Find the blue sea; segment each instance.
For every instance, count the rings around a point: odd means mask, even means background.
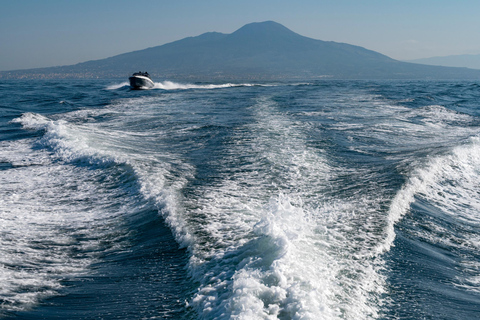
[[[152,90],[130,90],[127,83],[117,80],[13,80],[0,82],[0,319],[319,319],[480,319],[480,82],[438,81],[336,81],[332,80],[235,83],[198,83],[159,81]]]

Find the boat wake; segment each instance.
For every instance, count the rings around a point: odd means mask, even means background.
[[[24,129],[43,132],[42,139],[26,139],[22,142],[1,142],[0,147],[4,151],[0,156],[0,163],[10,163],[11,170],[0,170],[0,192],[4,195],[0,203],[0,245],[2,252],[0,259],[0,277],[2,284],[0,291],[0,319],[4,312],[28,310],[43,299],[56,295],[62,290],[65,281],[90,273],[92,264],[100,261],[106,255],[124,250],[129,244],[131,232],[128,222],[146,210],[168,211],[169,215],[165,217],[166,222],[175,233],[179,244],[188,233],[183,230],[184,225],[175,219],[175,190],[185,182],[180,176],[170,183],[166,177],[175,170],[168,169],[168,164],[149,154],[130,153],[129,139],[122,133],[84,124],[73,123],[67,120],[95,116],[95,112],[76,111],[66,115],[61,120],[29,112],[11,121],[22,125]],[[120,204],[116,199],[129,199]],[[105,110],[98,110],[98,114],[104,114]],[[181,172],[188,172],[188,168],[182,168]]]
[[[160,82],[155,82],[152,89],[171,90],[177,90],[200,89],[217,89],[237,87],[244,87],[263,86],[267,86],[263,84],[241,83],[236,83],[214,84],[197,84],[181,83],[170,81],[164,81]],[[111,84],[106,87],[107,90],[117,90],[127,88],[129,88],[129,83],[125,81],[117,84]]]
[[[125,81],[120,83],[108,85],[106,88],[108,90],[116,90],[124,88],[128,88],[129,86],[129,82],[127,81]]]
[[[75,100],[79,96],[76,82],[69,97],[61,86],[57,95],[44,97],[44,88],[37,109],[28,109],[32,98],[8,120],[16,131],[15,139],[0,141],[0,318],[11,313],[30,311],[33,317],[49,316],[44,311],[68,307],[68,319],[93,318],[107,314],[112,318],[139,317],[137,310],[146,311],[141,317],[179,319],[391,319],[391,318],[436,318],[440,314],[452,319],[474,319],[480,305],[480,122],[475,97],[472,109],[447,106],[439,98],[414,104],[410,94],[417,83],[408,86],[408,94],[393,94],[398,86],[374,85],[375,91],[363,84],[331,82],[287,84],[157,82],[150,91],[130,91],[128,82],[98,84],[96,95],[85,95],[86,100]],[[90,317],[76,314],[77,302],[89,309]],[[172,260],[164,260],[163,248],[171,246]],[[101,96],[98,102],[86,96]]]
[[[334,319],[343,316],[350,320],[366,314],[374,318],[378,315],[379,296],[384,291],[384,280],[379,271],[381,261],[374,260],[374,246],[369,245],[382,239],[383,232],[374,230],[383,220],[378,211],[378,198],[370,199],[365,195],[342,199],[329,194],[330,188],[346,169],[332,166],[323,150],[309,145],[307,132],[311,129],[309,125],[296,122],[281,111],[281,107],[273,98],[257,99],[251,108],[256,121],[238,130],[228,154],[215,165],[221,168],[234,168],[229,172],[221,173],[225,178],[222,183],[198,192],[202,197],[187,200],[187,207],[197,207],[192,217],[195,221],[189,222],[194,240],[190,265],[193,276],[201,284],[190,304],[202,317],[210,319],[238,318],[243,319]],[[203,216],[208,216],[208,221],[198,222]],[[350,170],[349,175],[358,174]]]
[[[222,88],[241,87],[248,87],[255,86],[255,84],[244,83],[238,84],[233,83],[219,84],[183,84],[175,82],[169,81],[164,81],[162,82],[156,82],[154,88],[157,89],[171,90],[186,89],[218,89]]]

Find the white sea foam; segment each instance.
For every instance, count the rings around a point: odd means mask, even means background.
[[[457,222],[474,221],[478,224],[480,203],[476,185],[480,173],[480,151],[478,138],[468,138],[478,134],[478,127],[470,125],[476,120],[472,116],[455,111],[439,105],[430,105],[418,108],[409,108],[373,97],[366,105],[354,97],[355,110],[340,110],[335,114],[340,120],[333,128],[347,132],[352,142],[351,149],[363,153],[377,153],[383,150],[392,154],[387,158],[396,159],[395,152],[400,152],[402,159],[411,159],[405,156],[405,152],[432,154],[427,159],[416,157],[406,163],[400,168],[407,176],[407,181],[391,201],[384,230],[385,237],[375,245],[375,255],[380,256],[391,249],[395,238],[395,224],[409,212],[412,204],[419,197],[438,207],[439,211],[451,214]],[[478,248],[474,241],[445,237],[443,233],[451,234],[453,232],[440,231],[442,227],[438,225],[429,225],[426,229],[439,231],[432,234],[418,234],[418,238],[431,237],[432,242],[445,241],[447,246],[454,248],[458,242],[473,248]],[[457,145],[462,142],[466,143],[451,150],[450,145]],[[464,235],[466,239],[472,239],[471,235]],[[449,148],[438,148],[443,145]]]
[[[370,199],[365,195],[347,200],[328,196],[331,183],[343,169],[331,167],[322,150],[307,146],[305,132],[307,124],[295,123],[277,110],[277,105],[270,99],[260,99],[253,107],[258,122],[240,129],[230,158],[217,165],[235,169],[225,173],[226,178],[221,186],[202,191],[202,199],[192,199],[198,208],[192,215],[191,226],[198,217],[206,216],[208,220],[191,227],[196,239],[190,265],[192,274],[202,285],[191,303],[203,318],[210,319],[236,318],[241,319],[335,319],[341,317],[348,319],[376,317],[385,281],[378,271],[382,263],[372,258],[374,246],[368,244],[369,240],[374,244],[382,239],[383,232],[373,232],[378,214],[377,199]],[[238,161],[238,155],[247,161],[243,164]],[[368,220],[368,215],[372,218],[370,231]]]
[[[112,84],[106,87],[107,90],[117,90],[124,87],[128,87],[129,86],[129,82],[125,81],[125,82],[118,83],[116,84]]]
[[[96,183],[98,171],[67,166],[54,162],[49,152],[43,149],[32,149],[32,140],[10,142],[3,142],[1,161],[11,163],[14,167],[0,172],[0,232],[2,236],[0,240],[0,297],[2,301],[0,308],[0,316],[3,310],[23,310],[35,304],[38,300],[55,294],[62,287],[61,281],[72,276],[77,276],[84,273],[97,257],[98,253],[107,251],[113,248],[114,244],[109,247],[106,242],[101,243],[98,239],[114,238],[115,230],[108,225],[109,210],[103,210],[108,206],[112,193],[100,188]]]
[[[476,134],[476,128],[469,125],[474,120],[472,116],[454,111],[438,105],[431,105],[419,108],[410,108],[385,101],[375,96],[369,97],[352,97],[351,104],[356,107],[352,110],[348,108],[341,109],[335,112],[338,122],[332,127],[336,130],[346,131],[353,143],[350,149],[361,152],[372,152],[385,151],[391,153],[396,150],[400,151],[431,148],[446,142],[455,142],[462,138],[471,136]],[[406,135],[410,138],[405,139]]]
[[[216,84],[185,84],[169,81],[164,81],[162,82],[156,82],[154,88],[157,89],[171,90],[186,89],[215,89],[226,88],[237,87],[254,86],[254,84],[244,83],[238,84],[234,83]]]
[[[408,181],[397,194],[391,204],[389,214],[390,223],[388,229],[388,235],[384,242],[377,249],[383,252],[390,249],[395,237],[394,225],[406,214],[410,211],[412,203],[419,199],[423,199],[438,211],[433,219],[420,222],[424,224],[423,228],[411,231],[417,238],[436,245],[441,244],[449,249],[452,255],[458,254],[460,261],[458,267],[463,275],[451,280],[454,285],[474,291],[480,292],[480,283],[478,279],[478,264],[474,262],[480,249],[480,242],[476,231],[480,226],[480,194],[478,181],[480,180],[480,138],[474,137],[467,143],[453,149],[451,153],[430,159],[422,166],[416,169],[411,175]],[[437,218],[444,219],[451,219],[453,230],[448,229],[437,222]]]
[[[22,310],[37,303],[39,299],[55,294],[61,289],[61,280],[88,272],[91,264],[98,258],[98,254],[117,249],[123,244],[119,239],[125,236],[121,221],[143,199],[153,199],[161,212],[169,212],[165,217],[180,243],[188,244],[188,233],[184,229],[184,224],[176,215],[177,206],[176,191],[184,182],[181,177],[168,180],[170,176],[168,166],[153,154],[132,148],[138,144],[135,133],[128,134],[121,130],[103,129],[95,123],[74,124],[65,120],[56,120],[32,113],[26,113],[12,122],[22,124],[25,129],[45,131],[40,140],[24,140],[2,143],[0,161],[10,164],[14,167],[0,172],[0,192],[3,196],[0,200],[0,284],[1,310]],[[136,190],[124,189],[129,186],[109,188],[116,175],[110,176],[105,172],[118,165],[124,165],[128,175],[133,174],[139,183],[138,192],[142,199],[135,199]],[[86,113],[79,111],[62,117],[68,119],[91,117],[95,112],[106,114],[113,110],[99,110]],[[125,196],[134,197],[128,202],[119,206],[116,198]],[[85,161],[90,166],[74,165]]]

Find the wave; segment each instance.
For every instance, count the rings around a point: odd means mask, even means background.
[[[460,263],[458,267],[463,275],[451,281],[456,285],[480,292],[480,285],[476,272],[478,264],[471,261],[477,261],[480,248],[477,231],[480,226],[480,192],[478,188],[478,182],[480,178],[480,138],[472,137],[469,142],[453,149],[451,153],[428,160],[424,165],[413,172],[408,181],[397,194],[393,200],[389,212],[390,222],[388,232],[388,236],[383,244],[378,249],[385,252],[392,246],[395,237],[394,225],[411,210],[412,204],[422,199],[435,209],[433,218],[419,223],[423,223],[423,228],[415,232],[418,238],[438,246],[440,242],[449,249],[450,254],[456,255]],[[451,221],[446,226],[442,225],[441,220]]]
[[[62,280],[82,275],[90,271],[90,267],[108,252],[117,251],[128,245],[126,241],[129,226],[125,225],[127,218],[146,206],[152,206],[162,214],[175,235],[177,242],[189,246],[189,235],[184,223],[177,215],[178,207],[178,191],[186,181],[184,177],[190,173],[188,166],[183,166],[179,175],[172,177],[173,169],[154,154],[137,152],[132,146],[138,145],[135,134],[127,135],[121,130],[103,129],[95,124],[78,122],[79,118],[89,118],[93,113],[108,114],[110,110],[93,110],[86,112],[80,110],[57,120],[34,113],[26,113],[11,122],[22,124],[24,129],[44,131],[41,138],[3,143],[0,161],[13,164],[11,169],[0,171],[0,192],[5,196],[0,203],[1,220],[0,278],[3,279],[1,310],[24,310],[37,304],[39,300],[57,294],[62,288]],[[76,119],[75,123],[64,119]],[[119,204],[118,199],[127,199]],[[162,152],[162,157],[169,156]]]
[[[52,120],[44,116],[33,113],[25,113],[19,118],[12,120],[23,125],[27,129],[46,130],[40,142],[44,146],[50,148],[55,152],[55,156],[69,163],[86,162],[92,165],[108,167],[115,165],[126,165],[132,169],[140,185],[140,190],[146,199],[153,199],[161,212],[169,212],[165,219],[175,233],[180,244],[188,244],[188,234],[181,222],[175,218],[175,209],[177,202],[174,201],[176,190],[178,190],[192,170],[187,164],[182,164],[180,170],[185,170],[177,178],[177,180],[167,183],[166,178],[174,170],[169,162],[162,162],[161,159],[173,160],[176,156],[162,150],[154,153],[138,150],[138,134],[134,132],[126,132],[123,128],[113,129],[109,127],[105,128],[97,127],[95,123],[75,124],[62,120]],[[112,114],[110,109],[87,112],[80,111],[71,113],[76,117],[90,117],[91,113],[104,114]],[[148,135],[142,135],[141,139],[146,139]],[[67,113],[63,118],[67,119],[70,117]],[[163,208],[170,207],[170,211]]]
[[[380,152],[384,152],[386,159],[398,161],[396,169],[408,180],[385,203],[388,207],[386,218],[381,224],[383,236],[378,238],[378,242],[371,249],[371,255],[381,263],[382,256],[391,250],[396,237],[396,226],[405,216],[409,216],[413,209],[419,202],[428,204],[434,208],[437,215],[429,221],[415,222],[422,225],[421,232],[414,232],[417,238],[433,244],[434,248],[440,243],[456,254],[459,261],[477,261],[478,257],[473,253],[478,250],[478,237],[473,234],[466,225],[479,223],[480,215],[480,198],[474,183],[480,178],[480,148],[477,121],[475,117],[438,105],[428,105],[412,108],[395,104],[373,97],[372,103],[356,105],[355,114],[348,110],[340,110],[336,115],[340,120],[334,125],[334,129],[343,131],[353,141],[349,149],[359,153],[377,156]],[[459,274],[459,279],[451,281],[457,285],[463,284],[473,290],[478,289],[478,278],[470,276],[470,280]],[[439,217],[451,221],[452,225],[461,226],[459,230],[447,230],[438,222],[432,223]],[[465,270],[465,274],[471,274],[476,265],[467,262],[462,266],[463,262],[457,267]],[[461,253],[461,247],[472,248]]]

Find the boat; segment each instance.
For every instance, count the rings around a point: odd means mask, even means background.
[[[129,78],[130,87],[133,89],[150,89],[154,87],[154,83],[151,79],[148,73],[149,72],[136,72],[130,77]]]

